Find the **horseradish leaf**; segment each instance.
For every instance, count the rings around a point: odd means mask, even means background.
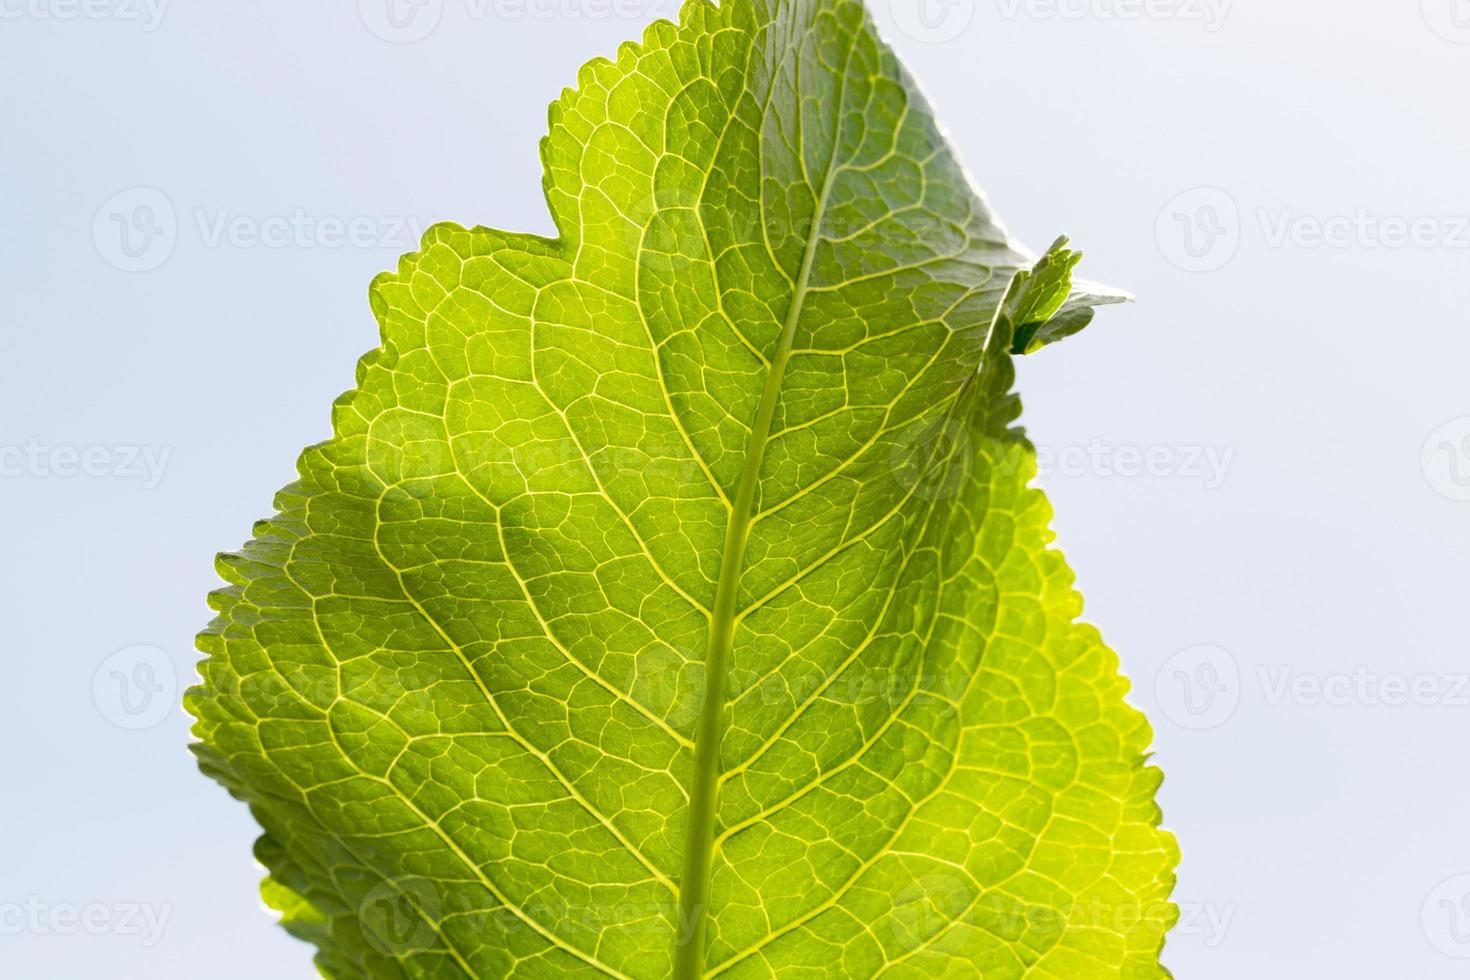
[[[1018,429],[1012,358],[1078,330],[1113,293],[1073,288],[1075,254],[1059,243],[1039,261],[1014,244],[967,181],[922,98],[855,0],[726,0],[719,8],[696,1],[608,61],[593,61],[553,107],[542,155],[557,239],[441,224],[370,292],[383,337],[333,411],[333,437],[301,456],[299,475],[241,551],[223,556],[199,684],[188,695],[202,768],[247,802],[265,830],[255,853],[270,872],[262,892],[289,931],[315,944],[325,976],[356,977],[1158,977],[1177,848],[1159,825],[1147,722],[1126,704],[1116,657],[1078,617],[1082,603],[1052,539],[1030,445]]]

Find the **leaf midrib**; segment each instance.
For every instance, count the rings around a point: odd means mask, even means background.
[[[674,980],[699,980],[705,973],[705,942],[714,841],[715,810],[720,782],[719,762],[723,737],[728,664],[737,619],[736,606],[749,533],[753,523],[754,500],[775,411],[805,301],[831,189],[837,172],[843,107],[846,97],[846,62],[836,102],[836,121],[831,154],[813,214],[802,261],[775,355],[771,360],[756,415],[748,436],[741,473],[726,532],[705,660],[705,688],[696,735],[696,750],[690,798],[685,857],[676,922]]]

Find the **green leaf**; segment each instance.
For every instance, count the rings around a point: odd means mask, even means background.
[[[1091,322],[1097,305],[1124,301],[1129,298],[1125,293],[1100,287],[1079,285],[1074,289],[1071,274],[1082,258],[1082,253],[1067,249],[1068,239],[1064,236],[1059,238],[1031,269],[1017,273],[1017,280],[1026,284],[1023,307],[1014,312],[1015,330],[1011,349],[1013,354],[1026,354],[1078,332]]]
[[[1077,618],[1082,604],[1052,540],[1031,448],[1018,428],[1011,357],[1076,331],[1112,293],[1072,288],[1076,255],[1059,244],[1033,266],[968,184],[922,98],[855,0],[728,0],[719,8],[696,2],[609,61],[593,61],[554,106],[542,155],[558,239],[441,225],[370,292],[383,337],[333,411],[333,438],[304,452],[295,482],[241,552],[221,556],[215,620],[200,639],[202,683],[188,694],[202,769],[247,802],[266,831],[255,852],[270,874],[262,893],[331,977],[1158,977],[1177,847],[1159,825],[1147,722],[1126,704],[1115,655]]]

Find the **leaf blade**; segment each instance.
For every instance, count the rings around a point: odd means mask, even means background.
[[[1128,895],[1166,904],[1172,845],[1156,832],[1145,726],[1124,708],[1115,657],[1071,626],[1078,603],[1050,541],[1009,385],[1015,325],[998,315],[1012,274],[1031,265],[967,185],[918,93],[854,2],[694,4],[609,62],[594,62],[555,106],[543,154],[558,240],[441,225],[371,295],[385,339],[334,411],[334,439],[308,451],[276,518],[224,570],[221,616],[202,639],[205,685],[190,694],[205,769],[251,803],[265,828],[275,890],[331,975],[667,975],[688,921],[670,896],[685,869],[696,734],[721,583],[730,604],[729,722],[715,736],[719,796],[711,802],[710,938],[696,946],[710,969],[736,975],[827,968],[838,936],[844,976],[988,963],[998,977],[1051,969],[1080,939],[1070,933],[995,942],[997,909],[951,908],[933,937],[897,907],[877,910],[871,893],[927,880],[894,847],[939,850],[970,790],[907,807],[904,777],[951,759],[1015,755],[1009,744],[973,744],[961,705],[948,714],[945,690],[967,671],[991,685],[985,698],[1043,717],[1048,686],[1107,704],[1115,733],[1096,762],[1126,823],[1086,829],[1111,857],[1129,835],[1154,845]],[[1088,685],[1032,678],[1022,699],[982,663],[1046,661],[1053,635],[1096,675]],[[1087,975],[1157,976],[1158,924],[1111,946]],[[993,631],[1015,620],[1043,632],[1035,650]],[[1052,909],[1059,898],[990,890],[985,895]],[[750,515],[743,547],[730,548],[731,513]],[[1012,512],[1027,515],[1021,543],[1001,533]],[[963,875],[939,888],[945,902],[970,893]],[[913,837],[940,810],[936,841]],[[899,692],[869,690],[912,673]],[[1037,854],[1057,844],[1033,827]]]

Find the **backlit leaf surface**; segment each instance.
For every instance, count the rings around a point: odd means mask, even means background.
[[[1160,776],[1143,761],[1151,737],[1096,630],[1076,622],[1082,602],[1051,539],[1032,449],[1018,430],[1011,358],[1079,330],[1110,295],[1071,287],[1076,256],[1060,243],[1038,264],[1009,238],[966,179],[918,92],[854,0],[728,0],[721,8],[696,3],[582,75],[554,106],[542,154],[558,239],[440,225],[371,290],[383,338],[333,412],[334,437],[301,456],[299,477],[241,552],[222,556],[216,620],[201,637],[203,683],[189,693],[202,768],[248,802],[265,831],[256,852],[270,872],[263,893],[292,932],[318,945],[321,971],[340,977],[1157,977],[1176,850],[1152,799]]]

